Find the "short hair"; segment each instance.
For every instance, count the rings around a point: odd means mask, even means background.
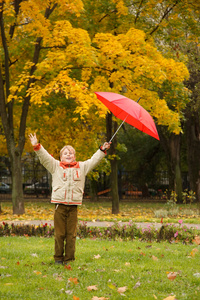
[[[63,153],[65,149],[69,150],[71,153],[72,151],[75,156],[76,154],[75,150],[71,145],[67,145],[63,147],[60,151],[60,159],[62,155],[62,153]]]

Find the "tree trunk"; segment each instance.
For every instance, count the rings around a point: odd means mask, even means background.
[[[118,167],[116,155],[116,147],[117,143],[116,136],[115,137],[112,141],[111,147],[109,153],[111,157],[111,176],[110,174],[111,189],[112,209],[112,214],[118,214],[119,212],[119,202],[118,183]],[[107,140],[109,141],[112,136],[112,114],[109,113],[108,112],[106,122],[107,120]],[[116,121],[114,125],[114,130],[116,130],[117,125]]]
[[[96,201],[98,200],[97,189],[97,184],[96,180],[92,179],[90,179],[90,189],[89,193],[91,201]]]
[[[118,185],[118,171],[117,160],[115,159],[113,160],[111,160],[111,187],[112,205],[112,214],[118,214],[119,212],[119,202]]]
[[[24,204],[23,185],[22,178],[21,157],[20,153],[16,150],[12,156],[11,161],[12,181],[12,196],[13,210],[13,214],[23,214],[25,213]]]
[[[176,192],[177,196],[177,201],[180,202],[182,201],[182,179],[180,161],[180,155],[181,135],[177,135],[173,133],[169,135],[164,133],[162,129],[160,127],[159,130],[159,134],[161,143],[166,155],[166,160],[168,168],[169,178],[169,189],[170,191],[174,190]]]
[[[189,176],[190,190],[194,191],[196,194],[198,202],[200,206],[200,129],[198,113],[194,114],[193,112],[193,116],[187,117],[186,126],[187,139],[188,159],[188,168]]]
[[[176,192],[177,196],[177,201],[180,203],[182,200],[182,179],[180,161],[180,151],[181,139],[181,135],[177,135],[172,133],[170,136],[169,145],[171,159],[170,164],[172,174],[173,172],[174,182],[174,191]]]

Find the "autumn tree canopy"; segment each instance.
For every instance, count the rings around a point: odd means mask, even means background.
[[[144,32],[127,23],[120,24],[119,30],[111,30],[112,24],[108,24],[106,18],[97,32],[97,25],[92,25],[86,30],[83,25],[84,16],[83,1],[45,0],[34,0],[22,1],[0,0],[0,9],[1,38],[0,67],[0,101],[1,119],[9,156],[11,160],[12,170],[14,212],[23,212],[23,205],[19,204],[22,198],[21,181],[19,174],[21,174],[20,161],[23,151],[28,130],[40,125],[40,121],[42,117],[42,123],[51,122],[46,114],[42,115],[39,111],[42,105],[51,106],[51,120],[57,120],[57,125],[67,125],[61,120],[63,115],[68,117],[67,123],[72,130],[67,130],[63,135],[63,126],[60,132],[56,132],[59,139],[65,137],[71,141],[77,132],[76,128],[91,131],[90,127],[92,123],[91,112],[100,120],[105,117],[107,110],[96,98],[94,91],[110,91],[124,94],[135,101],[141,96],[141,105],[148,110],[158,123],[167,126],[170,131],[177,133],[181,130],[180,124],[182,108],[187,101],[188,90],[184,88],[182,81],[190,76],[183,60],[170,58],[162,55],[155,46],[153,39],[149,38]],[[110,3],[114,6],[112,13],[115,17],[112,22],[116,21],[129,13],[124,1],[103,1],[104,5]],[[40,116],[35,125],[27,122],[29,108],[37,110]],[[94,15],[99,18],[104,18],[103,13],[96,15],[100,12],[94,8]],[[52,153],[57,153],[58,149],[55,142],[52,148]],[[49,127],[48,137],[52,134],[51,125]],[[187,100],[180,104],[179,98]],[[171,102],[171,107],[167,105],[169,98]],[[85,19],[87,26],[89,21]],[[95,140],[96,135],[92,134]]]

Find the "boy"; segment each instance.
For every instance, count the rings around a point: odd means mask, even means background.
[[[77,162],[76,159],[74,147],[68,145],[63,147],[60,152],[60,161],[55,159],[39,144],[35,133],[29,135],[30,142],[33,146],[34,150],[38,156],[42,165],[52,174],[52,188],[51,203],[55,204],[54,220],[55,242],[55,253],[54,258],[56,264],[66,264],[70,261],[75,260],[75,247],[77,228],[77,206],[82,204],[83,195],[86,175],[106,156],[106,150],[110,148],[110,143],[106,142],[100,148],[91,158],[83,162]]]

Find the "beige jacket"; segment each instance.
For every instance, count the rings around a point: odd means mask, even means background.
[[[51,173],[52,177],[52,188],[51,203],[61,203],[67,205],[81,205],[82,203],[86,175],[105,157],[105,153],[99,149],[91,158],[83,162],[78,162],[75,164],[66,168],[63,168],[60,161],[55,159],[40,145],[34,149],[42,165]]]

